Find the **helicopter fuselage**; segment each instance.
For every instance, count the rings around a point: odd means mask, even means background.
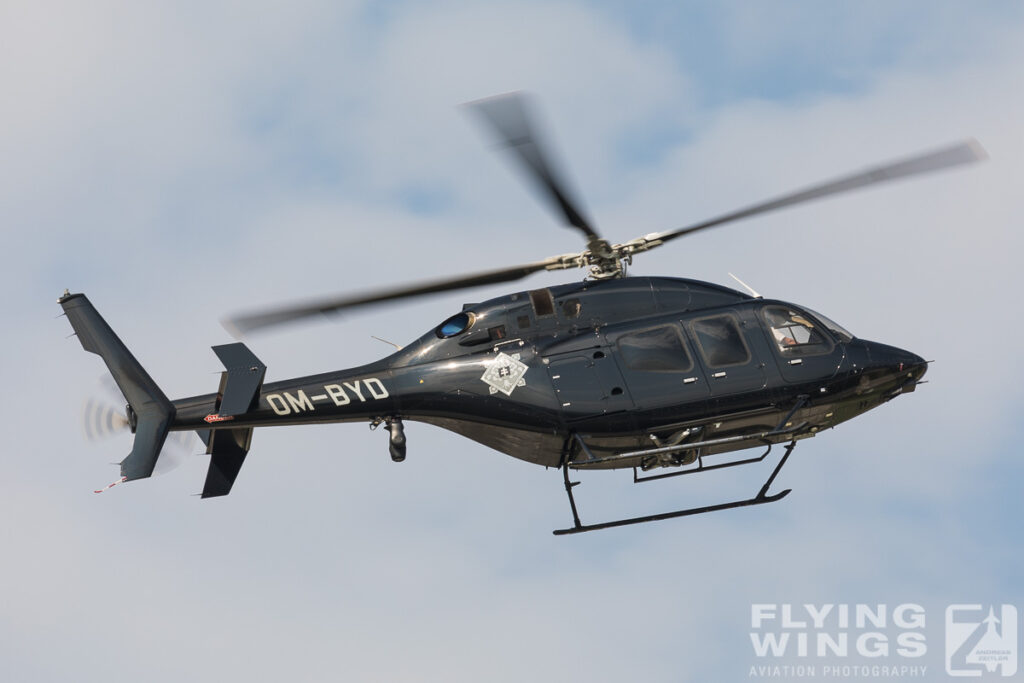
[[[362,367],[264,384],[251,411],[223,418],[218,413],[220,395],[211,394],[176,400],[173,430],[204,430],[334,422],[410,420],[438,425],[512,456],[544,466],[559,467],[566,462],[574,435],[587,441],[590,461],[607,454],[634,451],[699,435],[699,441],[728,441],[702,448],[702,456],[764,444],[756,435],[771,431],[784,418],[797,428],[768,442],[812,436],[915,388],[928,367],[921,357],[898,348],[856,338],[826,318],[786,302],[757,298],[714,284],[677,278],[631,277],[627,279],[582,282],[512,294],[469,306],[389,357]],[[596,468],[630,467],[652,462],[639,457],[611,459],[592,465]]]

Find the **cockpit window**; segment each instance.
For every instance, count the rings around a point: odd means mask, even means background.
[[[617,345],[626,366],[632,370],[654,372],[686,372],[692,369],[693,363],[684,345],[677,329],[671,326],[665,326],[624,335],[619,338]]]
[[[807,315],[792,308],[780,306],[768,306],[763,309],[763,315],[778,349],[786,356],[811,355],[828,352],[833,346],[826,336],[819,330],[816,322],[809,319]]]
[[[475,320],[475,315],[471,312],[462,312],[451,317],[436,328],[436,333],[438,337],[443,339],[453,337],[467,331],[473,324]]]

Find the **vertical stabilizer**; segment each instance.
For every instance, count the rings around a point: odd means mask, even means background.
[[[112,330],[84,294],[66,294],[59,301],[84,349],[101,356],[134,414],[133,429],[135,439],[132,451],[120,464],[122,477],[127,481],[151,476],[175,413],[173,405]]]

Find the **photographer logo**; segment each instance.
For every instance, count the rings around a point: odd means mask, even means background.
[[[1018,655],[1018,615],[1015,606],[1006,604],[999,605],[997,610],[995,605],[967,604],[950,605],[946,610],[946,672],[952,676],[990,677],[995,676],[1009,677],[1017,673]]]

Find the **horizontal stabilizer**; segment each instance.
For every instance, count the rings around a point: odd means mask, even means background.
[[[227,370],[223,392],[218,414],[223,417],[240,415],[249,411],[257,401],[266,371],[266,366],[242,343],[234,343],[211,347]]]

